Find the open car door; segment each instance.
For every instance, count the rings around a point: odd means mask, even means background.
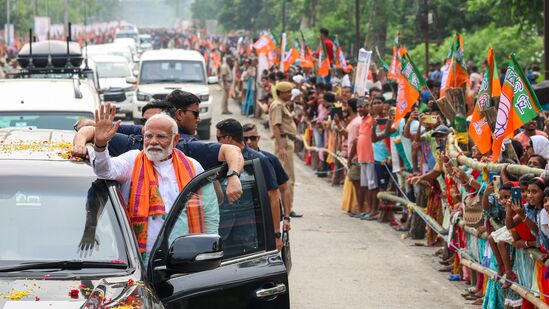
[[[229,204],[225,195],[227,180],[226,175],[227,167],[223,166],[205,172],[195,177],[182,191],[167,217],[165,223],[151,252],[148,264],[148,277],[158,296],[167,308],[289,308],[289,298],[288,275],[280,254],[276,249],[271,211],[259,159],[245,161],[244,171],[240,175],[243,191],[241,198],[234,203]],[[194,207],[199,202],[203,209],[206,231],[217,231],[209,234],[181,235],[181,224],[187,224],[187,206]]]

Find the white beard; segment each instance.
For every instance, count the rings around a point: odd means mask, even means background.
[[[167,149],[162,148],[158,146],[154,146],[150,145],[145,148],[145,154],[149,160],[155,162],[159,162],[166,159],[172,154],[173,150],[173,141],[167,148]],[[152,150],[162,150],[160,151],[150,151]]]

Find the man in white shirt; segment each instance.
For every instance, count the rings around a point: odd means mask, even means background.
[[[121,192],[128,206],[128,215],[137,238],[140,251],[146,260],[149,255],[167,214],[181,191],[193,177],[203,171],[202,166],[192,158],[188,158],[180,151],[173,146],[179,139],[177,124],[170,116],[163,114],[154,115],[147,121],[144,127],[144,150],[132,150],[112,159],[108,153],[107,144],[114,135],[120,125],[120,120],[113,124],[116,108],[109,104],[101,107],[96,116],[95,138],[94,147],[95,153],[90,156],[94,170],[98,177],[117,181],[120,185]],[[197,198],[196,201],[191,200],[187,202],[185,211],[180,215],[176,224],[177,234],[182,235],[190,233],[218,233],[219,219],[219,210],[214,200],[209,198],[201,200]]]

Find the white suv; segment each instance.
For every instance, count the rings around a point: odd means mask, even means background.
[[[0,96],[2,100],[0,107],[0,129],[5,128],[57,129],[66,130],[72,130],[75,123],[79,120],[84,118],[93,119],[95,110],[100,104],[99,97],[92,83],[86,80],[72,79],[23,78],[19,79],[0,79]]]
[[[207,78],[204,58],[199,52],[191,50],[171,49],[145,51],[141,57],[139,70],[138,85],[136,92],[133,114],[134,119],[141,119],[141,110],[144,105],[154,99],[163,99],[174,90],[178,89],[192,93],[198,96],[201,100],[200,107],[200,115],[201,121],[197,129],[199,138],[204,139],[210,139],[210,129],[212,117],[212,98],[210,94],[208,84],[217,83],[217,77],[213,76]]]

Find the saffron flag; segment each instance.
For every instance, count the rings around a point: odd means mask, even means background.
[[[299,62],[300,62],[300,66],[303,68],[313,68],[313,59],[311,51],[308,46],[304,37],[303,33],[301,31],[302,45]]]
[[[480,89],[477,98],[477,103],[475,105],[468,132],[471,138],[477,146],[480,152],[484,154],[491,150],[492,143],[492,131],[485,117],[481,117],[480,111],[485,110],[491,106],[491,97],[500,96],[501,92],[501,88],[499,80],[497,76],[497,70],[493,50],[491,47],[488,52],[488,60],[487,58],[488,65],[485,71]]]
[[[258,54],[262,53],[269,54],[273,51],[274,51],[276,47],[274,42],[271,36],[269,35],[262,35],[253,45],[254,49],[256,50]]]
[[[336,35],[334,42],[334,47],[335,63],[337,68],[340,68],[344,69],[347,67],[347,63],[342,49]]]
[[[298,43],[294,41],[294,46],[290,48],[288,52],[285,56],[285,58],[283,62],[283,72],[287,72],[290,66],[292,65],[299,59],[300,55],[298,51]]]
[[[441,97],[444,97],[447,89],[460,87],[465,84],[469,82],[469,77],[466,68],[465,59],[463,54],[464,50],[462,37],[460,34],[456,34],[450,51],[447,57],[446,63],[442,70],[443,75],[441,82]]]
[[[330,64],[328,55],[326,47],[324,43],[324,41],[321,37],[320,41],[322,49],[321,50],[319,54],[318,62],[319,66],[318,72],[321,77],[325,77],[329,75],[330,71]]]
[[[404,48],[400,48],[400,58],[401,68],[398,79],[398,90],[397,101],[394,125],[396,126],[404,116],[410,112],[420,96],[421,89],[426,86],[426,82]]]
[[[536,118],[541,109],[538,99],[524,73],[516,61],[513,54],[511,55],[502,88],[495,127],[493,134],[493,139],[492,150],[493,154],[492,159],[495,163],[499,158],[502,144],[504,139],[514,135],[514,131],[533,119]]]
[[[400,47],[400,31],[395,38],[393,46],[393,57],[391,61],[391,63],[389,67],[387,77],[391,79],[397,80],[399,76],[400,68],[401,66],[399,53]]]

